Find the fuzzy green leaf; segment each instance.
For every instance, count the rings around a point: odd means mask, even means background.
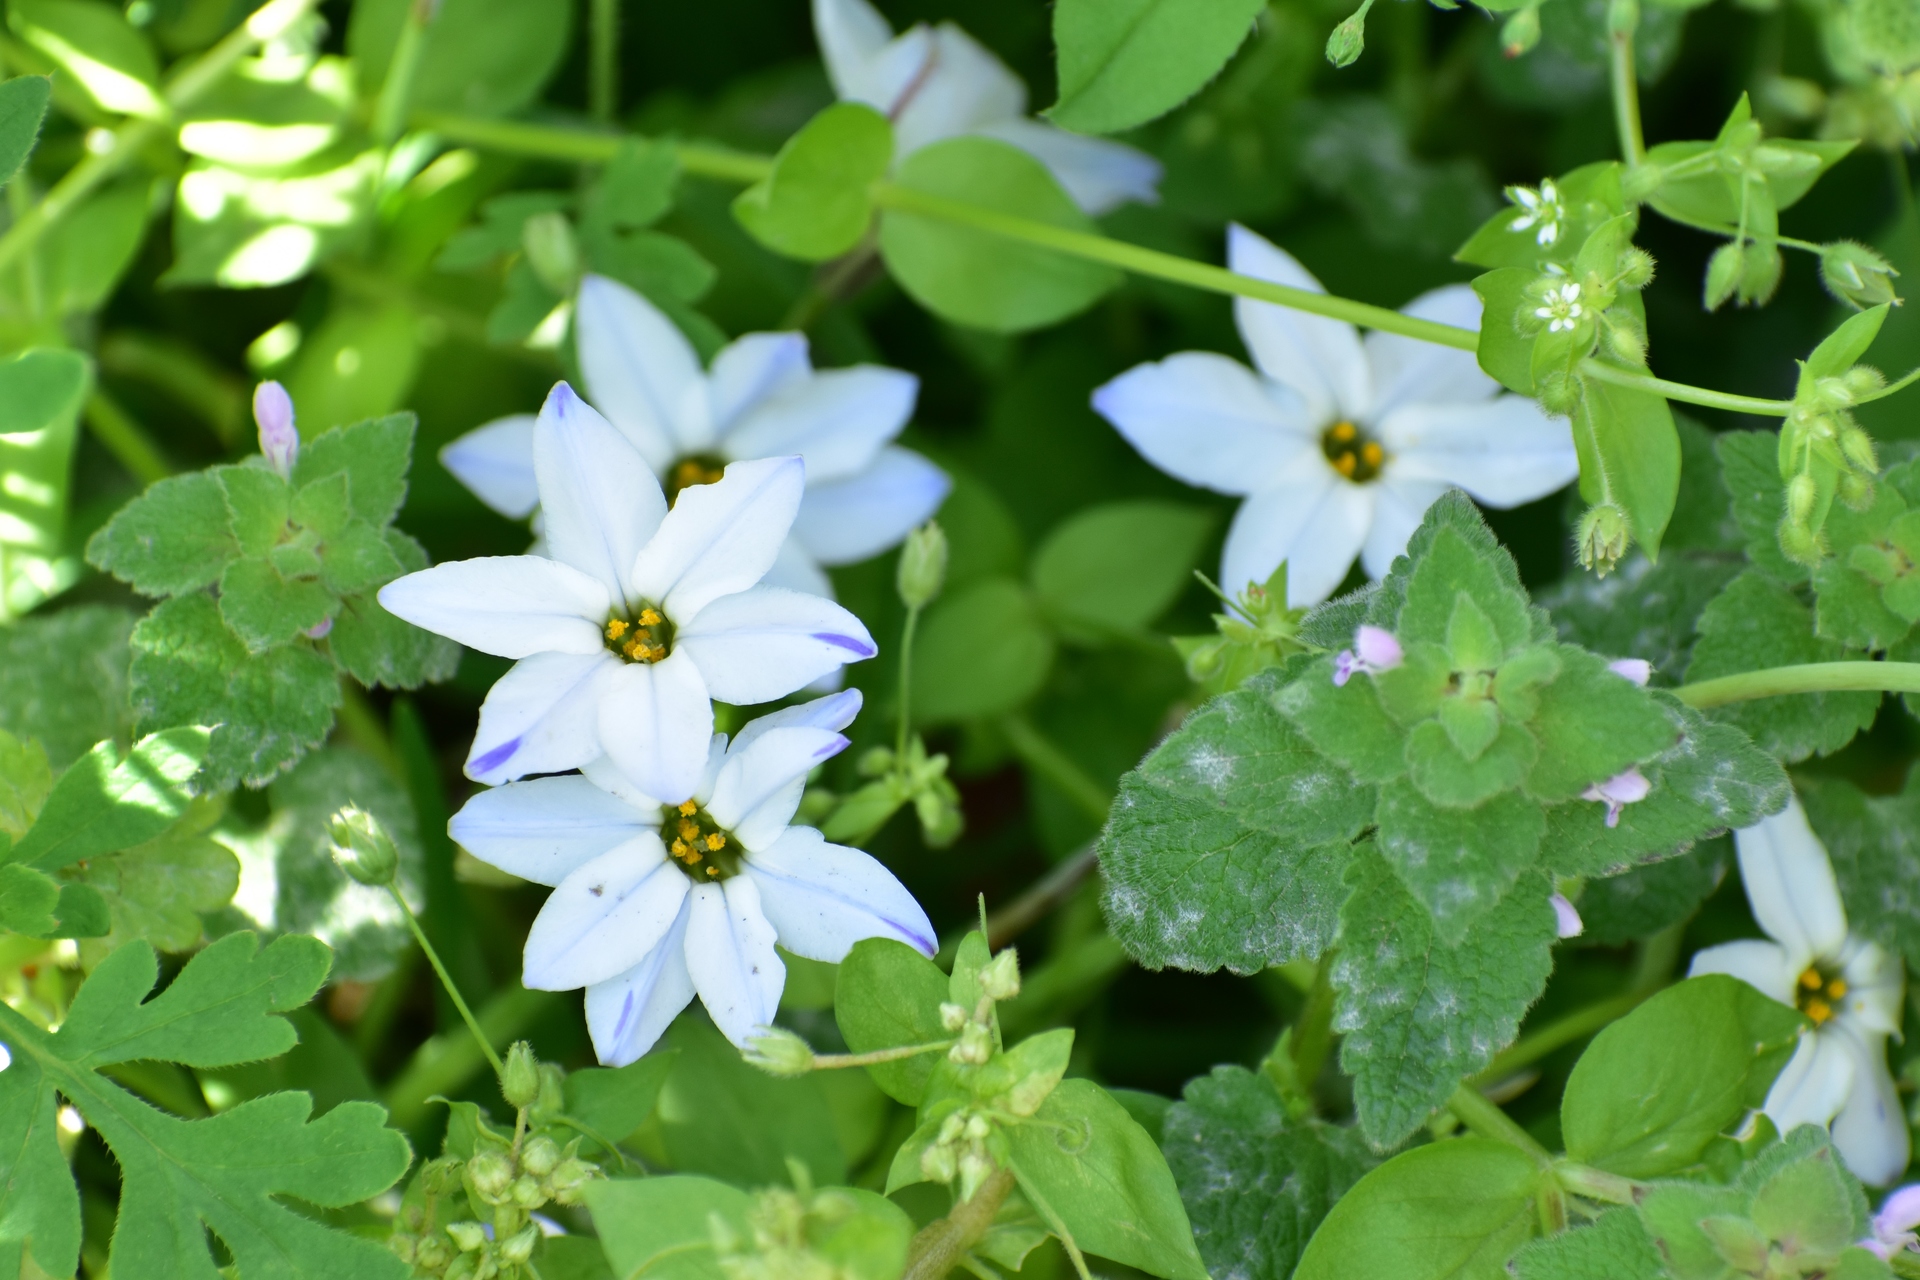
[[[102,605],[84,605],[32,615],[0,630],[0,730],[40,741],[55,769],[64,768],[103,738],[131,739],[132,713],[128,703],[128,637],[136,618],[128,610]]]
[[[1891,796],[1870,796],[1843,779],[1807,778],[1798,789],[1812,824],[1829,852],[1852,929],[1908,957],[1909,963],[1920,967],[1920,775],[1910,773],[1903,791]]]
[[[0,84],[0,187],[4,187],[24,163],[36,143],[50,97],[51,78],[44,76],[18,76]]]
[[[395,413],[327,431],[303,443],[291,479],[298,489],[338,472],[348,475],[352,514],[380,528],[390,523],[404,501],[416,421],[412,413]]]
[[[1459,945],[1471,927],[1495,907],[1524,870],[1535,863],[1547,824],[1538,805],[1517,794],[1500,795],[1474,808],[1439,807],[1404,781],[1383,787],[1378,812],[1378,851],[1432,918],[1435,935],[1445,946]]]
[[[1732,860],[1731,841],[1722,836],[1673,857],[1631,868],[1621,874],[1588,882],[1576,903],[1585,927],[1582,938],[1604,946],[1615,946],[1648,936],[1688,918],[1723,881]]]
[[[321,623],[336,606],[333,595],[317,581],[287,579],[264,559],[239,559],[228,565],[220,579],[219,609],[222,620],[254,655],[285,645]]]
[[[1785,510],[1785,486],[1778,463],[1778,434],[1771,432],[1728,432],[1717,437],[1715,443],[1722,470],[1722,481],[1732,500],[1732,517],[1745,538],[1747,556],[1755,567],[1774,579],[1789,583],[1806,581],[1810,573],[1806,567],[1787,559],[1778,544],[1777,529]]]
[[[453,678],[464,652],[459,644],[397,618],[380,605],[375,593],[345,597],[327,641],[333,656],[346,671],[364,685],[406,690]],[[386,529],[385,542],[403,573],[427,568],[428,559],[418,542],[397,529]]]
[[[228,514],[231,530],[243,556],[254,557],[265,556],[287,534],[294,494],[286,481],[263,465],[235,465],[215,468],[211,473],[220,485]]]
[[[171,596],[193,591],[215,582],[226,564],[240,553],[231,531],[227,505],[220,482],[212,473],[198,472],[162,479],[122,509],[88,542],[87,561],[150,596]]]
[[[1666,1280],[1667,1274],[1660,1255],[1632,1209],[1620,1208],[1601,1213],[1589,1226],[1567,1229],[1549,1238],[1528,1243],[1514,1258],[1514,1273],[1518,1280]]]
[[[1589,785],[1614,776],[1671,748],[1678,737],[1672,721],[1650,693],[1611,670],[1596,656],[1563,645],[1560,649],[1561,675],[1539,692],[1539,707],[1528,726],[1540,742],[1539,760],[1527,778],[1527,793],[1546,803],[1565,801],[1581,794]]]

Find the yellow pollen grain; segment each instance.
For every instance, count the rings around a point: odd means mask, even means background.
[[[1815,967],[1809,967],[1800,975],[1799,984],[1810,991],[1818,991],[1823,984],[1823,979]]]
[[[684,856],[688,851],[688,847],[684,841],[680,839],[675,839],[670,847],[670,851],[674,856],[679,857]]]
[[[1361,447],[1361,457],[1364,462],[1371,467],[1378,467],[1384,458],[1384,452],[1381,446],[1376,442],[1369,441]]]
[[[652,608],[644,608],[639,616],[639,621],[641,625],[649,627],[659,625],[663,620],[662,615]]]
[[[1836,1000],[1842,999],[1847,995],[1849,988],[1845,980],[1840,978],[1835,978],[1827,985],[1827,993],[1830,998]]]
[[[716,867],[708,867],[705,873],[710,876],[719,876],[719,869]]]
[[[1331,428],[1329,434],[1334,441],[1342,443],[1349,442],[1357,437],[1357,429],[1353,423],[1346,421],[1339,421]]]
[[[682,820],[678,825],[678,831],[681,838],[690,842],[696,841],[700,838],[697,826],[692,821]]]
[[[1352,453],[1344,453],[1334,460],[1333,466],[1345,477],[1351,478],[1356,470],[1356,459]]]
[[[707,836],[705,842],[709,851],[717,851],[723,848],[727,842],[725,836],[719,833],[712,833]]]
[[[684,817],[691,817],[697,810],[697,803],[691,799],[680,804],[677,809],[678,813]]]
[[[623,619],[612,619],[607,623],[606,632],[607,639],[611,641],[619,641],[628,629],[630,624]]]
[[[1833,1007],[1824,1000],[1816,998],[1808,1001],[1804,1011],[1810,1020],[1817,1026],[1822,1025],[1833,1016]]]

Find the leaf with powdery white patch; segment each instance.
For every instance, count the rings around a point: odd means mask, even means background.
[[[1906,955],[1910,965],[1920,966],[1920,773],[1910,773],[1904,791],[1892,796],[1869,796],[1843,779],[1808,778],[1802,781],[1798,789],[1811,822],[1829,852],[1852,929]]]
[[[1406,781],[1383,786],[1378,809],[1378,851],[1432,918],[1435,935],[1446,945],[1457,945],[1476,922],[1495,906],[1524,871],[1536,861],[1547,824],[1538,805],[1516,794],[1500,795],[1472,809],[1438,807]]]
[[[1530,639],[1532,631],[1527,596],[1502,573],[1504,552],[1492,553],[1455,528],[1435,528],[1431,540],[1414,562],[1407,580],[1405,599],[1394,627],[1403,644],[1425,641],[1448,645],[1450,624],[1461,596],[1468,598],[1490,623],[1502,653],[1519,648]]]
[[[1523,877],[1456,947],[1443,944],[1425,910],[1376,851],[1363,845],[1355,852],[1346,881],[1352,893],[1341,913],[1339,947],[1331,977],[1337,993],[1333,1027],[1344,1034],[1340,1064],[1351,1078],[1362,1131],[1377,1148],[1391,1147],[1411,1133],[1442,1105],[1462,1079],[1484,1068],[1515,1036],[1521,1018],[1545,986],[1558,927],[1544,877]]]
[[[1609,658],[1633,657],[1646,660],[1658,674],[1676,682],[1690,660],[1698,617],[1709,602],[1739,573],[1742,565],[1729,559],[1686,555],[1669,546],[1656,566],[1637,553],[1628,557],[1614,572],[1603,579],[1587,573],[1569,574],[1544,597],[1563,639]]]
[[[351,1274],[369,1280],[401,1280],[407,1267],[377,1243],[326,1226],[280,1201],[286,1196],[329,1208],[355,1203],[384,1191],[406,1170],[410,1155],[404,1137],[383,1125],[385,1112],[375,1104],[345,1101],[315,1121],[305,1093],[279,1093],[248,1101],[210,1119],[187,1120],[164,1114],[99,1073],[102,1067],[146,1058],[206,1069],[277,1056],[295,1045],[295,1032],[279,1015],[304,1004],[327,976],[328,950],[312,938],[286,937],[262,949],[251,934],[235,934],[197,954],[160,995],[145,1000],[159,973],[153,949],[130,942],[105,959],[82,986],[59,1032],[49,1032],[0,1004],[0,1032],[11,1052],[11,1065],[0,1077],[0,1261],[15,1266],[25,1250],[43,1271],[65,1276],[76,1271],[80,1239],[79,1195],[55,1138],[56,1094],[70,1102],[106,1143],[119,1165],[121,1192],[108,1265],[121,1280],[164,1280],[217,1276],[208,1233],[219,1238],[239,1274],[317,1280]]]
[[[1313,1233],[1336,1201],[1376,1162],[1354,1128],[1289,1117],[1278,1089],[1266,1077],[1230,1064],[1189,1082],[1180,1101],[1168,1108],[1161,1145],[1180,1190],[1201,1255],[1214,1280],[1288,1280]]]
[[[210,473],[200,472],[162,479],[120,510],[87,544],[87,561],[148,596],[169,596],[197,590],[216,581],[225,565],[240,553],[230,529],[227,505],[220,482]]]
[[[1340,879],[1351,842],[1373,818],[1374,792],[1315,750],[1276,708],[1273,697],[1281,672],[1258,675],[1241,689],[1211,700],[1124,778],[1099,848],[1106,884],[1104,903],[1110,929],[1134,957],[1147,966],[1249,972],[1297,957],[1316,957],[1331,940],[1344,890]]]
[[[1333,659],[1323,657],[1309,664],[1288,666],[1287,670],[1299,673],[1274,696],[1274,704],[1313,747],[1346,769],[1362,783],[1383,783],[1399,777],[1407,771],[1403,731],[1387,714],[1370,678],[1359,677],[1337,687],[1333,680]]]
[[[1445,629],[1453,607],[1453,591],[1446,588],[1446,579],[1456,573],[1466,576],[1454,582],[1456,588],[1469,587],[1477,603],[1493,617],[1504,641],[1511,646],[1529,640],[1542,642],[1554,639],[1554,629],[1543,609],[1527,608],[1527,632],[1516,640],[1510,633],[1512,619],[1504,599],[1509,593],[1518,595],[1524,606],[1526,597],[1515,561],[1490,530],[1472,500],[1459,490],[1450,490],[1430,506],[1402,555],[1396,558],[1387,576],[1367,595],[1368,607],[1364,622],[1392,631],[1398,628],[1413,576],[1442,538],[1459,538],[1476,564],[1470,566],[1458,556],[1458,547],[1447,553],[1446,573],[1434,572],[1422,592],[1430,600],[1420,611],[1421,636],[1413,637],[1445,643]],[[1351,631],[1338,645],[1351,644]]]
[[[1555,874],[1589,876],[1611,875],[1634,865],[1681,854],[1699,840],[1751,825],[1785,807],[1790,783],[1778,763],[1734,726],[1716,723],[1662,693],[1658,699],[1678,738],[1664,754],[1639,768],[1651,786],[1646,799],[1624,806],[1614,827],[1605,825],[1606,804],[1579,798],[1548,810],[1547,862]]]
[[[1752,569],[1735,579],[1701,614],[1700,635],[1686,677],[1691,682],[1774,667],[1839,660],[1847,655],[1839,643],[1815,637],[1812,611],[1786,586]],[[1788,764],[1817,752],[1824,755],[1837,750],[1872,723],[1881,699],[1880,693],[1851,691],[1793,695],[1752,700],[1714,709],[1713,718],[1738,726],[1761,747]]]
[[[1513,1258],[1513,1274],[1520,1280],[1666,1280],[1667,1272],[1658,1251],[1632,1208],[1615,1208],[1602,1213],[1586,1226],[1567,1229],[1553,1236],[1527,1243]]]
[[[1598,657],[1566,645],[1558,648],[1562,674],[1537,692],[1538,709],[1527,724],[1540,743],[1540,755],[1525,783],[1528,794],[1545,803],[1565,801],[1581,794],[1590,785],[1607,779],[1672,747],[1676,735],[1674,726],[1648,691],[1614,672]]]
[[[396,413],[327,431],[303,443],[292,474],[293,485],[299,489],[327,476],[342,472],[348,476],[352,514],[378,527],[387,525],[396,515],[405,497],[416,421],[412,413]]]
[[[1810,570],[1786,558],[1778,544],[1777,528],[1785,510],[1785,483],[1780,474],[1777,433],[1751,431],[1722,433],[1716,440],[1716,449],[1721,463],[1722,481],[1732,499],[1733,518],[1744,536],[1747,556],[1758,570],[1777,580],[1790,583],[1807,581]]]

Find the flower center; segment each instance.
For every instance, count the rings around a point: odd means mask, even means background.
[[[695,486],[715,483],[722,479],[726,464],[724,459],[710,453],[684,456],[668,467],[663,486],[670,508],[684,489]]]
[[[673,626],[656,607],[644,605],[635,618],[628,618],[617,613],[610,615],[604,629],[605,642],[608,650],[633,663],[656,663],[668,656],[672,646]]]
[[[1336,422],[1323,433],[1322,442],[1324,453],[1329,463],[1344,477],[1357,483],[1371,481],[1378,476],[1387,458],[1382,446],[1363,432],[1351,421],[1341,420]]]
[[[1795,1007],[1812,1021],[1816,1027],[1824,1025],[1837,1014],[1849,988],[1845,979],[1836,973],[1830,973],[1817,963],[1808,967],[1797,979],[1795,991]]]
[[[691,799],[677,806],[662,806],[662,836],[667,840],[669,854],[695,884],[724,881],[740,871],[740,847],[737,840]]]

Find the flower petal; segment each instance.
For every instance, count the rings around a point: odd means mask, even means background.
[[[546,653],[523,659],[490,689],[482,706],[474,741],[465,767],[468,778],[494,786],[533,773],[557,772],[576,768],[601,754],[597,709],[607,682],[620,667],[619,661],[604,650],[588,655]]]
[[[863,703],[863,695],[859,689],[848,689],[760,716],[744,725],[733,739],[731,750],[736,753],[744,750],[760,735],[775,728],[808,727],[838,731],[844,729],[857,715]]]
[[[871,65],[885,53],[895,37],[886,19],[865,0],[813,0],[812,14],[815,33],[837,98],[874,104],[884,109],[891,104],[891,93],[883,97],[867,96],[873,87]]]
[[[1095,390],[1091,403],[1151,464],[1187,483],[1233,494],[1252,493],[1320,457],[1318,433],[1326,421],[1288,388],[1265,380],[1237,361],[1212,353],[1186,351],[1159,362],[1139,365]]]
[[[1533,400],[1513,395],[1505,395],[1474,405],[1405,404],[1380,420],[1377,430],[1389,457],[1382,476],[1414,482],[1436,482],[1458,486],[1485,505],[1504,509],[1543,497],[1573,482],[1579,471],[1568,420],[1546,415]]]
[[[738,874],[721,885],[692,886],[686,953],[687,966],[696,989],[716,1026],[736,1045],[744,1045],[754,1032],[772,1022],[784,985],[785,969],[775,950],[776,931],[763,914],[757,887],[750,877]]]
[[[526,519],[538,505],[539,497],[533,459],[533,437],[536,415],[520,414],[493,420],[451,441],[440,450],[438,457],[443,467],[492,510],[511,519]]]
[[[659,943],[673,923],[690,886],[679,866],[668,859],[657,833],[646,832],[575,869],[548,897],[527,935],[522,982],[529,989],[565,991],[610,979],[634,967]]]
[[[663,473],[676,456],[687,450],[683,416],[706,417],[704,403],[691,415],[688,408],[705,397],[705,381],[698,356],[684,335],[662,312],[630,287],[591,273],[582,279],[576,306],[575,331],[578,359],[587,391],[595,405],[642,456],[655,473]]]
[[[1900,1033],[1904,999],[1905,968],[1901,957],[1875,943],[1851,934],[1837,959],[1848,990],[1842,1009],[1842,1017],[1860,1031],[1896,1035]]]
[[[785,386],[747,408],[720,443],[729,458],[748,459],[797,455],[804,457],[809,485],[856,476],[873,462],[880,448],[898,435],[913,412],[919,380],[910,373],[878,366],[858,366],[825,371]]]
[[[746,873],[760,884],[763,909],[778,931],[781,945],[796,955],[837,964],[856,941],[871,937],[892,937],[931,957],[937,949],[937,940],[927,916],[905,886],[879,861],[860,851],[829,843],[813,828],[794,827],[769,849],[755,853],[747,860]]]
[[[1358,421],[1368,413],[1373,399],[1371,377],[1357,332],[1347,323],[1241,297],[1234,301],[1236,321],[1254,362],[1266,375],[1296,391],[1306,403],[1309,417],[1323,425],[1341,416]],[[1248,229],[1233,223],[1228,230],[1228,264],[1234,272],[1322,294],[1325,288],[1289,254]]]
[[[1318,457],[1281,484],[1250,496],[1241,506],[1229,530],[1223,554],[1221,586],[1230,593],[1243,589],[1249,582],[1264,583],[1283,560],[1288,564],[1288,605],[1295,607],[1320,603],[1340,585],[1365,541],[1373,513],[1375,489],[1346,482]]]
[[[560,562],[533,556],[500,556],[450,562],[406,575],[379,589],[378,600],[394,616],[483,652],[516,659],[546,652],[585,655],[604,651],[601,629],[610,604],[607,588],[587,574]]]
[[[1796,795],[1784,811],[1735,833],[1735,843],[1745,889],[1756,920],[1801,966],[1816,958],[1837,958],[1847,938],[1847,920],[1827,852],[1813,831]]]
[[[790,533],[777,554],[773,565],[760,584],[832,599],[835,595],[832,583],[826,572],[800,543],[795,535]]]
[[[646,814],[580,776],[569,775],[521,781],[484,791],[470,798],[448,823],[449,835],[475,858],[523,879],[553,887],[583,864],[659,824],[658,808]]]
[[[616,797],[632,809],[648,814],[666,806],[662,802],[639,787],[606,755],[602,755],[579,766],[582,775],[597,788]]]
[[[767,573],[790,529],[805,486],[805,464],[797,457],[732,462],[718,482],[684,488],[657,532],[640,552],[632,577],[640,597],[656,602],[677,624],[685,624],[714,599],[750,588]]]
[[[719,700],[746,706],[787,695],[846,663],[874,657],[877,650],[867,630],[857,617],[832,601],[771,587],[760,587],[716,600],[680,629],[676,644],[698,663],[707,688]]]
[[[717,353],[708,374],[708,393],[715,431],[723,437],[741,414],[750,412],[768,397],[784,393],[807,384],[813,376],[806,335],[796,332],[762,332],[743,335]],[[798,452],[794,450],[778,450],[769,452]]]
[[[1820,1032],[1835,1039],[1853,1059],[1852,1089],[1832,1123],[1832,1138],[1847,1166],[1861,1181],[1881,1187],[1893,1182],[1906,1169],[1911,1153],[1911,1140],[1906,1115],[1888,1066],[1884,1038],[1878,1035],[1857,1036],[1850,1028],[1835,1025]]]
[[[1855,1084],[1856,1064],[1854,1057],[1841,1038],[1821,1032],[1804,1032],[1795,1052],[1773,1084],[1762,1109],[1783,1136],[1804,1123],[1825,1127],[1845,1104]]]
[[[598,713],[599,738],[607,756],[641,790],[667,804],[678,804],[694,794],[706,766],[713,723],[712,703],[700,669],[682,642],[665,660],[650,664],[624,664],[609,678]]]
[[[1377,580],[1386,576],[1396,558],[1403,554],[1413,533],[1417,529],[1429,507],[1448,490],[1445,484],[1397,479],[1390,471],[1371,487],[1375,497],[1374,513],[1362,550],[1362,563],[1367,575]]]
[[[1129,201],[1152,205],[1159,201],[1157,186],[1164,169],[1152,156],[1122,143],[1075,134],[1046,123],[1023,118],[1008,120],[981,128],[977,132],[1010,143],[1039,160],[1083,211],[1097,218]]]
[[[797,542],[811,559],[828,566],[858,563],[893,547],[940,508],[953,484],[944,471],[918,453],[890,444],[882,448],[867,467],[855,475],[807,486],[782,556]],[[769,585],[809,589],[779,578],[780,560],[764,581]],[[831,590],[811,589],[813,594],[831,596]]]
[[[1789,1006],[1794,1004],[1795,984],[1801,969],[1778,943],[1750,938],[1702,949],[1693,956],[1687,977],[1722,974],[1744,981],[1771,999]]]
[[[685,961],[685,939],[691,907],[685,901],[665,936],[637,965],[616,977],[587,986],[584,1000],[587,1022],[599,1062],[610,1067],[626,1066],[648,1052],[682,1009],[692,1001],[695,992]]]
[[[995,55],[954,24],[945,21],[930,32],[931,43],[925,61],[886,110],[894,122],[897,156],[904,156],[932,142],[1021,117],[1026,111],[1026,86]]]
[[[551,556],[602,581],[612,599],[637,608],[632,578],[636,558],[662,525],[667,502],[646,460],[563,381],[553,388],[535,426],[534,452],[541,497],[542,533]]]
[[[779,838],[797,810],[809,771],[849,746],[849,739],[829,729],[795,725],[768,729],[728,751],[706,806],[716,822],[731,831],[750,852],[764,849]]]
[[[1404,404],[1478,403],[1489,399],[1500,391],[1499,384],[1480,369],[1474,353],[1379,330],[1369,332],[1362,341],[1374,379],[1375,400],[1369,412],[1376,421]],[[1469,285],[1448,285],[1421,295],[1402,309],[1403,314],[1471,330],[1480,328],[1481,301]]]

